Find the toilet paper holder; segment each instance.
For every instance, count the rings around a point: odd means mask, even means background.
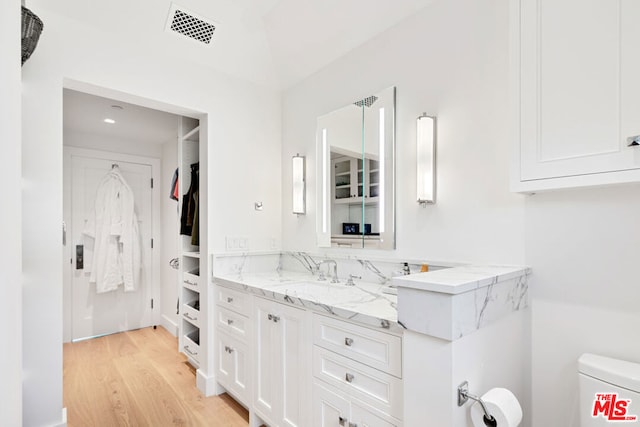
[[[468,385],[468,381],[465,381],[459,385],[458,390],[458,406],[460,407],[464,405],[469,399],[471,399],[479,403],[484,413],[484,422],[486,426],[495,427],[498,425],[495,419],[489,412],[485,404],[481,398],[475,395],[469,393]]]

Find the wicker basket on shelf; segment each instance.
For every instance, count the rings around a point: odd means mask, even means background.
[[[35,49],[37,45],[40,35],[43,29],[43,23],[41,19],[28,9],[22,5],[22,64],[24,64],[29,58]]]

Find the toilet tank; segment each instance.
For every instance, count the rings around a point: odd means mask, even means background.
[[[613,422],[620,426],[629,425],[640,425],[640,364],[591,354],[584,354],[578,359],[579,373],[580,401],[580,411],[581,427],[588,427],[611,426]]]

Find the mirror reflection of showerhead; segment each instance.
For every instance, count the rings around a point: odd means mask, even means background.
[[[361,100],[354,102],[354,106],[355,105],[359,107],[364,107],[362,106],[371,107],[378,99],[378,97],[374,95],[375,96],[370,96]]]

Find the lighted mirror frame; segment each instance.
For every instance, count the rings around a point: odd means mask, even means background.
[[[376,143],[375,153],[379,158],[379,177],[377,223],[379,231],[379,236],[374,243],[369,235],[360,235],[359,245],[345,246],[332,241],[332,212],[333,198],[332,179],[333,173],[331,169],[332,161],[332,148],[331,141],[337,139],[326,119],[333,113],[340,111],[339,109],[318,118],[317,137],[316,141],[317,175],[316,197],[317,203],[317,216],[316,225],[317,243],[319,247],[338,247],[376,249],[395,249],[395,87],[390,87],[375,94],[372,98],[378,98],[382,101],[379,105],[373,104],[376,113],[370,116],[376,119],[367,123],[361,121],[357,124],[362,128],[375,126],[377,135],[376,140],[369,141],[372,145]],[[364,162],[366,140],[361,144],[362,148],[361,156]],[[361,223],[366,223],[364,218]],[[365,227],[361,225],[361,231]]]

